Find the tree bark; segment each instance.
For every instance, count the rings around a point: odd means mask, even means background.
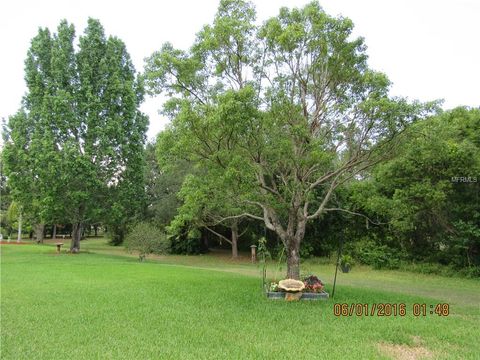
[[[232,253],[232,257],[237,259],[238,255],[238,220],[235,219],[233,222],[231,229],[231,239]]]
[[[22,214],[20,213],[18,220],[18,228],[17,239],[17,243],[19,243],[21,242],[22,232]]]
[[[301,202],[300,198],[296,197],[293,208],[289,211],[288,218],[288,222],[286,228],[283,227],[275,211],[269,207],[263,206],[264,212],[264,220],[266,227],[274,231],[282,241],[286,251],[287,257],[287,278],[298,280],[300,280],[300,245],[305,236],[306,224],[308,218],[306,212],[307,205],[303,205],[303,212],[300,206]]]
[[[72,235],[72,237],[70,249],[71,252],[75,253],[79,252],[80,248],[80,242],[82,234],[83,229],[83,225],[81,222],[77,222],[73,224]]]
[[[57,227],[57,226],[55,223],[53,226],[52,235],[52,239],[56,239]]]
[[[292,237],[288,239],[287,254],[287,278],[299,280],[300,278],[300,256],[299,251],[301,239],[296,237]]]
[[[39,243],[43,243],[44,240],[44,236],[45,224],[36,224],[34,228],[35,228],[35,234],[36,242]]]

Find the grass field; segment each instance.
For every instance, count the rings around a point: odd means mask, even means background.
[[[53,245],[1,245],[1,359],[378,359],[478,359],[480,352],[480,280],[450,278],[389,271],[377,271],[356,266],[350,274],[339,274],[335,299],[321,302],[289,303],[264,299],[261,292],[260,268],[244,260],[232,261],[221,255],[160,257],[141,263],[120,248],[111,248],[102,240],[89,240],[82,243],[83,254],[73,255],[64,253],[56,255]],[[333,313],[334,303],[405,303],[407,315],[386,317],[368,316],[335,317]],[[431,315],[416,317],[412,315],[413,303],[450,303],[450,315],[446,317]],[[327,290],[331,290],[334,265],[317,261],[303,263],[304,271],[317,273],[327,284]]]

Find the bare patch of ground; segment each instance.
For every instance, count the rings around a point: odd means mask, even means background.
[[[421,338],[417,336],[413,336],[413,347],[405,344],[396,344],[384,343],[382,342],[377,345],[379,350],[385,355],[390,357],[396,360],[411,360],[430,359],[434,359],[434,354],[428,349],[422,345]]]

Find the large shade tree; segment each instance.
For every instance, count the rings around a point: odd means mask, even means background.
[[[100,219],[108,223],[118,236],[122,236],[125,222],[143,206],[143,148],[148,120],[138,109],[143,97],[143,88],[137,77],[124,43],[116,37],[107,37],[99,20],[89,19],[84,35],[79,38],[78,51],[74,43],[75,33],[74,27],[65,21],[61,22],[56,33],[52,34],[48,29],[39,29],[38,35],[33,38],[25,63],[25,78],[28,89],[22,103],[22,109],[8,120],[4,155],[5,166],[14,198],[41,222],[55,222],[60,218],[73,224],[71,250],[78,251],[84,225],[89,222],[96,222]]]
[[[173,120],[168,130],[171,146],[167,157],[187,157],[203,168],[215,167],[223,170],[225,174],[236,174],[237,187],[243,189],[234,202],[257,209],[224,217],[225,220],[246,216],[260,220],[281,239],[287,251],[287,277],[299,278],[299,249],[308,222],[317,219],[327,212],[343,210],[328,205],[337,187],[362,173],[366,169],[389,155],[405,125],[421,114],[423,105],[407,103],[404,99],[388,97],[389,81],[384,74],[373,71],[368,66],[364,39],[352,37],[353,24],[349,19],[327,15],[316,1],[300,9],[280,9],[279,15],[266,21],[260,26],[255,25],[255,10],[250,3],[239,0],[222,0],[212,25],[207,25],[197,34],[196,41],[188,51],[177,50],[168,42],[147,60],[146,71],[149,89],[155,93],[165,93],[171,96],[163,109]]]

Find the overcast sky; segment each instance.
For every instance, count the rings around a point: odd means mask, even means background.
[[[324,0],[319,3],[330,15],[342,15],[351,18],[355,25],[355,35],[365,37],[368,48],[369,63],[372,68],[386,73],[393,83],[391,94],[422,100],[445,99],[444,108],[448,109],[461,105],[480,107],[480,0],[404,0],[400,1],[370,0]],[[23,64],[31,40],[36,34],[39,27],[47,27],[54,32],[61,19],[66,19],[76,26],[77,35],[83,33],[88,17],[98,18],[105,28],[107,34],[117,36],[124,41],[138,71],[143,71],[143,59],[159,48],[163,42],[170,41],[177,47],[187,49],[192,43],[196,32],[205,24],[211,22],[216,11],[218,0],[131,1],[69,0],[3,0],[0,5],[0,117],[5,118],[15,113],[26,90],[23,78]],[[257,17],[260,22],[277,14],[280,6],[297,7],[307,4],[308,0],[254,0],[257,10]],[[149,139],[153,138],[168,121],[157,113],[161,106],[161,99],[147,99],[142,108],[150,117]]]

